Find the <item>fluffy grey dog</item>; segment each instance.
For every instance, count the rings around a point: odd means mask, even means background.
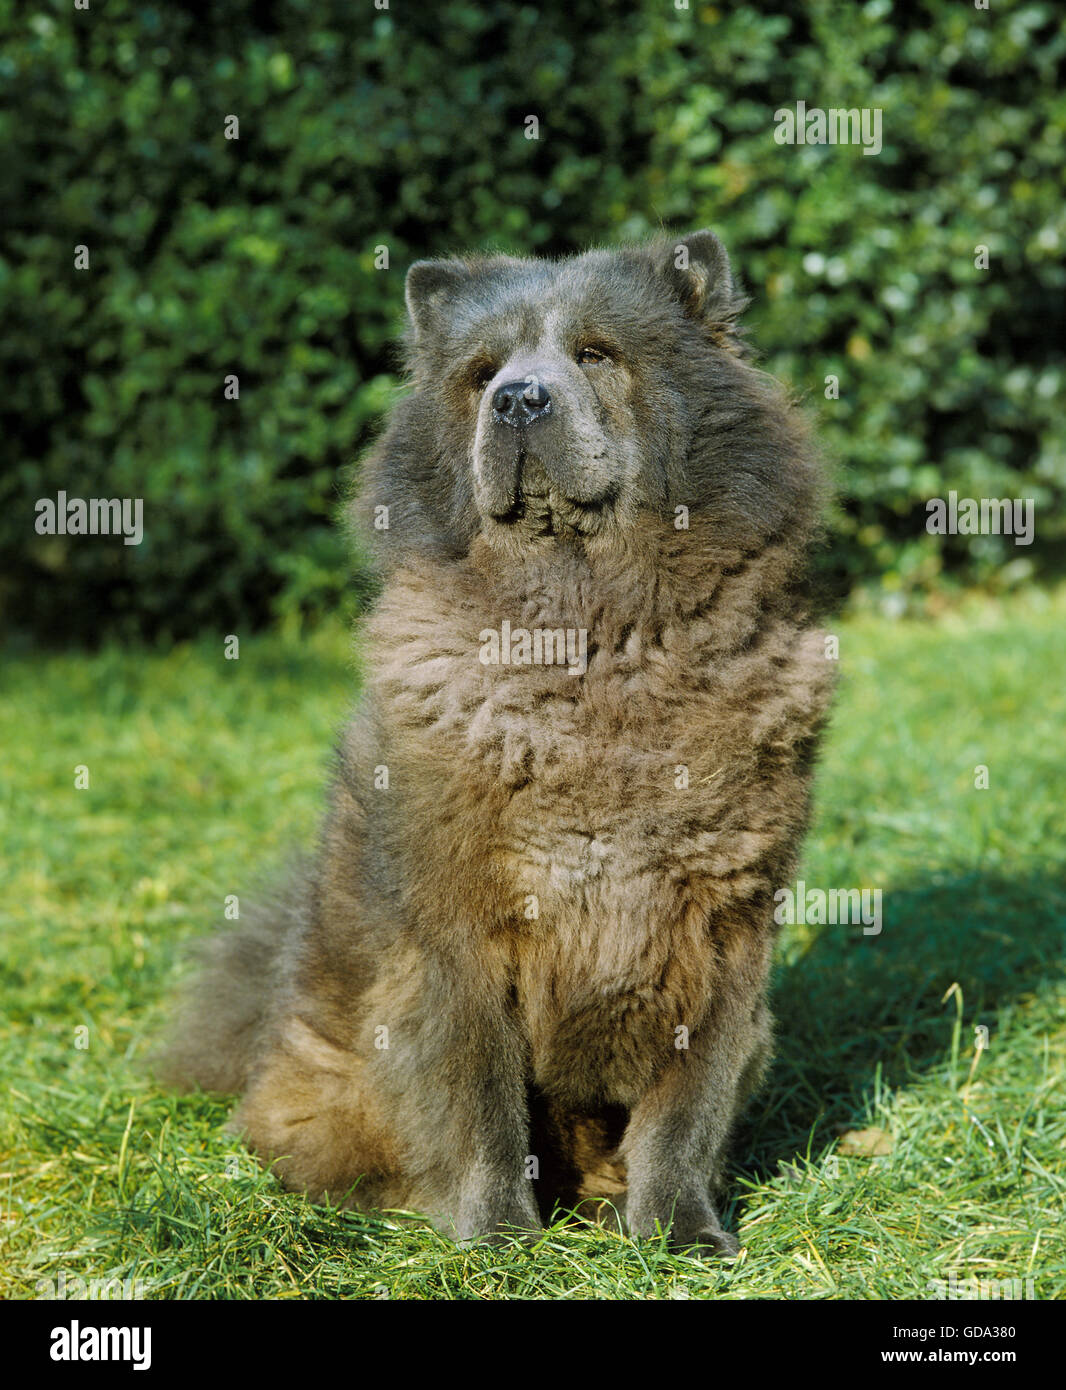
[[[289,898],[216,942],[187,1002],[164,1068],[174,1082],[243,1095],[234,1122],[288,1186],[360,1206],[417,1209],[463,1240],[537,1228],[556,1206],[609,1198],[637,1236],[669,1229],[674,1246],[735,1252],[712,1201],[730,1131],[771,1050],[766,982],[774,936],[773,891],[789,882],[807,817],[812,763],[832,684],[822,636],[807,624],[802,577],[818,510],[819,478],[801,422],[776,385],[748,363],[735,326],[743,304],[720,241],[708,232],[553,262],[502,257],[416,263],[407,275],[411,392],[398,405],[367,466],[359,510],[376,542],[384,589],[369,624],[370,671],[359,709],[343,737],[319,850]]]

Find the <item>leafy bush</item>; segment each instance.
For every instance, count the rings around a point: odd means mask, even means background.
[[[896,15],[889,5],[780,4],[777,11],[575,0],[556,18],[544,7],[499,3],[351,7],[337,0],[235,1],[208,10],[119,0],[89,11],[0,0],[6,158],[0,176],[8,224],[0,266],[2,423],[10,459],[0,482],[0,600],[6,620],[52,635],[178,635],[312,616],[342,601],[351,578],[334,512],[354,462],[398,386],[390,343],[400,323],[403,274],[412,258],[479,246],[555,254],[669,227],[716,226],[755,297],[750,318],[766,364],[808,398],[842,473],[826,565],[841,587],[872,581],[905,597],[948,579],[1006,582],[1047,570],[1062,533],[1051,518],[1063,490],[1063,61],[1066,27],[1049,4],[999,3],[988,13],[944,0]],[[1039,543],[926,535],[924,499],[952,488],[964,495],[1034,496]],[[72,496],[144,498],[145,541],[37,536],[33,504],[62,490]],[[885,148],[874,158],[853,147],[777,145],[772,113],[795,104],[882,108]],[[823,399],[828,374],[840,377],[840,400]],[[75,246],[89,247],[90,269],[74,269]],[[976,245],[989,247],[989,270],[974,269]],[[228,375],[239,378],[239,400],[223,397]],[[235,114],[240,140],[223,133]]]
[[[696,20],[664,10],[645,38],[644,85],[655,120],[645,199],[668,221],[707,220],[720,226],[756,298],[753,319],[769,365],[816,405],[821,437],[842,467],[830,565],[845,582],[874,579],[904,600],[950,574],[959,580],[1008,583],[1049,569],[1065,535],[1060,506],[1066,481],[1066,267],[1066,207],[1063,200],[1066,26],[1062,12],[1043,4],[996,5],[990,13],[950,3],[894,9],[887,0],[856,6],[816,3],[771,16],[742,9],[722,18],[703,8]],[[1010,538],[928,535],[924,502],[954,489],[963,497],[1031,497],[1035,500],[1037,545],[1018,548]],[[856,147],[777,144],[767,136],[768,114],[801,100],[809,106],[881,109],[884,149],[874,158]],[[824,380],[839,377],[839,400],[825,400]],[[988,248],[988,270],[975,268],[981,246]]]

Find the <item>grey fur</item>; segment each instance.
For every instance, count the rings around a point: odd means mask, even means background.
[[[361,704],[341,743],[320,849],[292,898],[215,944],[163,1067],[175,1083],[244,1093],[234,1121],[287,1185],[365,1207],[413,1207],[462,1239],[493,1238],[509,1226],[535,1230],[556,1204],[613,1202],[638,1236],[670,1227],[672,1243],[718,1253],[736,1250],[712,1202],[735,1117],[765,1068],[772,1047],[766,983],[774,934],[771,894],[791,876],[807,816],[812,761],[833,685],[821,635],[809,625],[803,593],[806,554],[816,526],[822,484],[801,420],[777,387],[748,362],[736,321],[745,303],[717,237],[707,232],[552,263],[499,257],[418,264],[408,273],[411,390],[368,461],[357,517],[389,521],[373,534],[384,587],[369,626],[370,669]],[[484,662],[485,632],[584,630],[590,655],[580,675],[559,664]],[[538,409],[520,427],[502,413],[500,385],[535,378]]]

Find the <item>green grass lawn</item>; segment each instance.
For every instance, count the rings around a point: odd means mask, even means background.
[[[222,660],[222,639],[159,655],[141,651],[8,658],[0,676],[0,842],[4,846],[0,1162],[0,1295],[34,1297],[38,1279],[140,1279],[147,1297],[929,1298],[931,1280],[1030,1280],[1038,1300],[1066,1295],[1066,1023],[1063,727],[1066,722],[1066,595],[1029,594],[998,602],[975,600],[935,623],[861,618],[839,623],[841,690],[819,777],[818,810],[802,868],[809,886],[882,888],[884,919],[880,936],[849,925],[786,929],[775,983],[778,1059],[736,1145],[726,1221],[739,1230],[745,1250],[732,1265],[706,1264],[586,1226],[553,1227],[533,1249],[460,1250],[420,1224],[322,1210],[283,1192],[222,1129],[227,1104],[162,1092],[143,1071],[142,1059],[158,1035],[186,944],[222,921],[226,895],[250,893],[292,844],[307,844],[315,832],[333,732],[343,718],[356,680],[344,633],[329,631],[301,644],[271,636],[242,642],[239,662]],[[89,789],[74,789],[77,766],[89,767]],[[975,766],[988,766],[988,789],[975,789]],[[975,1057],[975,1029],[984,1026],[989,1046]]]

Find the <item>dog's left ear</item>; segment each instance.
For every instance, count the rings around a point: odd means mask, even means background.
[[[453,258],[416,261],[408,270],[405,283],[405,299],[410,321],[416,338],[420,339],[438,330],[442,321],[446,318],[450,302],[461,293],[471,280],[471,266],[466,262]]]
[[[725,248],[716,234],[706,228],[683,236],[666,238],[656,244],[657,267],[687,315],[703,325],[713,337],[735,350],[741,349],[737,320],[749,302],[733,273]]]

